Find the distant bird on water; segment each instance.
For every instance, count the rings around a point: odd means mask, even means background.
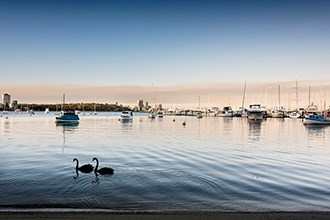
[[[87,164],[83,165],[80,167],[79,166],[79,162],[77,158],[75,158],[74,157],[73,162],[76,161],[76,171],[79,171],[85,173],[89,173],[93,171],[93,166],[91,164]]]
[[[97,174],[98,173],[102,175],[109,175],[114,174],[114,170],[113,168],[105,167],[98,169],[99,163],[98,159],[95,156],[92,161],[95,161],[96,159],[96,166],[94,172]]]
[[[186,126],[186,122],[184,120],[182,124],[184,126]]]

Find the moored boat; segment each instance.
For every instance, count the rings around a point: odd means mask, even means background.
[[[121,118],[122,122],[129,122],[133,120],[133,115],[132,111],[123,111],[121,114]]]
[[[263,113],[261,107],[261,105],[259,104],[252,104],[248,110],[247,115],[248,113],[248,119],[251,120],[262,120],[263,118]]]
[[[298,111],[294,110],[296,111],[293,111],[288,114],[290,118],[301,118],[301,116]]]
[[[271,113],[271,117],[274,118],[284,118],[285,116],[285,110],[283,106],[276,106],[272,109]]]
[[[163,118],[164,114],[163,111],[159,110],[161,111],[158,111],[157,115],[159,118]]]
[[[322,115],[311,115],[303,119],[303,124],[306,125],[330,125],[330,118]]]
[[[56,116],[55,118],[55,122],[58,123],[79,123],[79,119],[78,115],[75,114],[75,110],[73,109],[67,109],[63,111],[62,111],[60,116]]]
[[[230,106],[225,106],[222,111],[219,112],[219,117],[232,117],[234,116],[234,112]]]
[[[157,115],[156,112],[152,111],[150,111],[148,115],[148,118],[154,119],[156,116]]]

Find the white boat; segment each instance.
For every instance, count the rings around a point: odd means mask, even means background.
[[[222,109],[224,110],[219,112],[219,117],[232,117],[234,116],[234,112],[230,106],[227,106]]]
[[[236,115],[234,116],[239,117],[247,117],[247,109],[246,108],[238,107],[240,108],[236,111]]]
[[[313,104],[309,105],[305,111],[305,117],[308,117],[314,115],[318,115],[322,113],[320,111],[319,113],[317,106],[312,103]]]
[[[49,113],[49,108],[46,108],[44,113],[47,114]]]
[[[293,111],[288,114],[290,118],[301,118],[301,116],[298,111],[294,110],[296,111]]]
[[[330,118],[322,115],[311,115],[303,119],[303,124],[306,125],[330,125]]]
[[[161,111],[158,111],[157,115],[159,118],[163,118],[164,114],[163,111],[159,110]]]
[[[211,107],[211,108],[208,112],[208,116],[211,117],[217,117],[219,113],[219,108],[217,107]]]
[[[284,118],[285,116],[285,108],[282,106],[275,106],[271,111],[271,117],[274,118]]]
[[[156,113],[154,111],[151,111],[150,113],[149,111],[148,118],[154,119],[156,117]]]
[[[249,121],[250,120],[262,120],[263,118],[263,113],[261,107],[261,105],[259,104],[251,104],[249,108],[247,113]]]
[[[129,122],[133,120],[133,115],[132,111],[123,111],[121,114],[121,121],[124,122]]]

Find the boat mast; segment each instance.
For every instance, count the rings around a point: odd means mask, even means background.
[[[244,105],[245,98],[246,88],[246,81],[245,81],[243,94],[242,105],[242,113],[243,115]]]
[[[280,102],[280,85],[278,85],[278,89],[279,101],[279,107],[281,105]]]
[[[309,107],[311,104],[311,86],[309,86]]]
[[[64,110],[65,100],[65,94],[63,94],[62,101],[62,108],[61,106],[62,110]]]
[[[297,109],[299,109],[299,105],[298,94],[298,80],[296,80],[296,105]]]

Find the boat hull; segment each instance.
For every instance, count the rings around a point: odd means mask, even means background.
[[[63,116],[56,117],[55,120],[56,123],[79,123],[79,117],[76,115],[61,115]]]
[[[306,125],[330,125],[330,120],[328,121],[323,121],[313,120],[306,118],[303,120],[303,124]]]
[[[261,114],[248,114],[248,119],[251,120],[262,120],[263,119],[263,115]]]
[[[322,115],[313,115],[308,117],[304,119],[303,120],[303,124],[306,125],[330,125],[330,118],[327,117]]]
[[[133,119],[134,118],[130,117],[121,116],[121,121],[124,122],[131,122]]]

